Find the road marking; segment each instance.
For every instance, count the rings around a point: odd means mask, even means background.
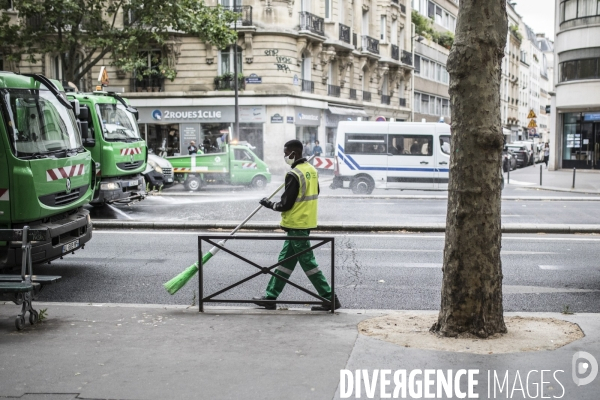
[[[531,294],[554,293],[580,293],[599,292],[600,290],[594,289],[585,289],[565,288],[545,287],[529,286],[507,285],[503,285],[503,294]]]
[[[545,270],[564,270],[562,271],[577,270],[579,271],[584,270],[600,270],[600,267],[596,266],[597,267],[583,266],[578,266],[570,265],[572,266],[560,265],[539,265],[539,268]]]
[[[435,250],[413,249],[391,249],[383,248],[385,249],[363,248],[357,248],[355,249],[342,249],[345,251],[353,251],[355,250],[361,252],[408,252],[431,253],[436,253],[443,252],[443,249]],[[500,254],[507,255],[530,255],[553,254],[561,254],[556,252],[547,252],[525,251],[514,251],[502,250]],[[322,250],[330,251],[330,248],[323,248]]]
[[[109,204],[108,206],[114,211],[119,214],[130,220],[132,220],[134,219],[122,211],[115,207]]]

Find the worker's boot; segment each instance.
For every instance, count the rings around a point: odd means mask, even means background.
[[[311,311],[331,311],[331,309],[330,305],[318,305],[320,306],[315,306],[311,307]],[[334,299],[334,309],[337,309],[341,308],[341,304],[337,296],[337,294]]]
[[[254,303],[255,304],[268,310],[276,310],[276,303],[268,303],[261,300],[272,300],[274,299],[269,299],[264,296],[260,297],[253,297]]]

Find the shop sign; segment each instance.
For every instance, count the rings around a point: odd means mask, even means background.
[[[271,123],[283,123],[283,116],[281,116],[281,115],[277,113],[271,116]]]
[[[585,114],[584,115],[584,121],[600,121],[600,113],[587,113]]]
[[[164,107],[141,107],[137,106],[140,116],[139,123],[213,123],[234,122],[235,118],[234,107],[230,106],[217,107],[215,106],[206,106],[174,107],[170,106]],[[239,106],[239,122],[265,122],[266,118],[265,106]]]
[[[296,125],[301,126],[320,126],[320,118],[321,110],[317,109],[313,109],[301,107],[296,107],[295,112],[296,110]]]
[[[246,83],[249,84],[261,84],[262,82],[262,77],[257,76],[257,74],[253,73],[246,77]]]
[[[287,116],[287,123],[292,124],[294,123],[294,117],[292,116]]]
[[[239,116],[240,122],[255,122],[257,123],[266,121],[266,112],[264,106],[240,106],[239,109]]]

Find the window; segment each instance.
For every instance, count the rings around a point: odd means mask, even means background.
[[[338,0],[339,10],[339,22],[343,24],[345,23],[345,7],[346,5],[344,1],[342,0]]]
[[[332,0],[325,0],[325,19],[327,20],[331,20],[332,14]]]
[[[450,145],[450,136],[445,136],[446,135],[438,137],[440,141],[440,145],[441,151],[445,154],[449,155],[451,154]]]
[[[247,151],[242,149],[234,149],[234,159],[237,161],[254,161],[254,159],[251,154]]]
[[[387,143],[387,135],[351,134],[347,134],[346,137],[345,148],[346,154],[387,154],[386,141]]]
[[[565,21],[578,18],[577,17],[577,0],[566,0],[564,4],[564,19]]]
[[[398,43],[398,24],[397,20],[393,20],[391,26],[391,34],[390,32],[391,37],[390,40],[392,44],[397,45]]]
[[[13,8],[13,0],[0,0],[0,9],[8,10],[12,10]]]
[[[303,54],[302,58],[302,62],[301,79],[308,81],[312,80],[311,79],[311,58],[309,57],[305,57]]]
[[[415,54],[414,58],[415,66],[415,74],[420,75],[421,69],[421,58],[420,56]]]
[[[598,0],[579,0],[578,11],[578,18],[597,15]]]
[[[421,106],[420,108],[421,102],[421,97],[420,93],[414,93],[414,102],[413,100],[414,107],[414,111],[420,113],[421,111]]]
[[[368,11],[363,11],[362,16],[362,35],[369,35],[369,15]]]
[[[234,58],[234,50],[233,45],[227,49],[220,51],[220,75],[228,73],[233,74],[234,72],[234,66],[232,62]],[[242,73],[242,65],[243,67],[242,58],[242,50],[238,45],[237,52],[237,73],[240,74]]]
[[[386,39],[387,19],[385,15],[381,15],[380,34],[380,38],[383,43],[384,41],[385,43]]]
[[[440,25],[443,26],[442,9],[438,6],[436,6],[435,18],[435,22]]]
[[[127,111],[123,105],[119,104],[111,104],[106,103],[102,104],[96,104],[96,108],[103,135],[108,140],[116,140],[114,141],[133,139],[140,139],[140,135],[137,123],[133,114]]]
[[[426,114],[430,113],[429,112],[429,96],[427,95],[422,94],[421,97],[421,113]]]
[[[432,19],[436,18],[435,17],[435,10],[436,6],[434,2],[429,1],[428,4],[428,9],[427,16]]]
[[[587,79],[600,79],[600,69],[599,71],[600,58],[591,58],[589,59],[575,60],[559,63],[559,78],[560,82]]]
[[[425,155],[430,156],[433,154],[433,136],[425,135],[413,135],[409,134],[407,135],[389,135],[388,142],[389,153],[396,155],[405,155],[410,156],[414,155],[421,156]]]
[[[242,3],[241,5],[242,1],[240,0],[220,0],[219,2],[222,6],[226,8],[241,7]]]
[[[450,116],[450,104],[449,100],[445,99],[442,99],[442,116]]]

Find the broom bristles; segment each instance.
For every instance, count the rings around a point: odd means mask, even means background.
[[[185,285],[198,271],[198,263],[194,263],[181,273],[164,284],[165,289],[167,290],[169,294],[173,295]]]

